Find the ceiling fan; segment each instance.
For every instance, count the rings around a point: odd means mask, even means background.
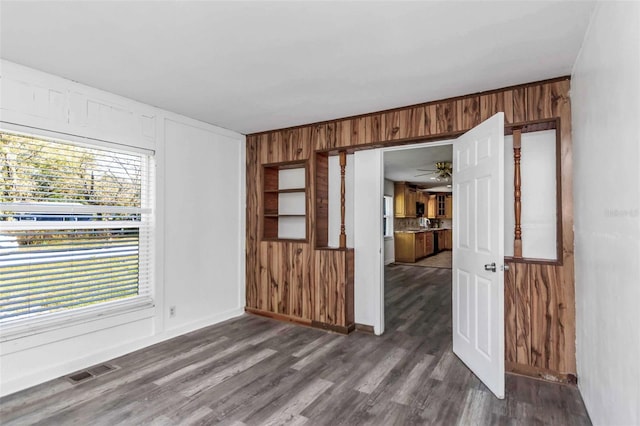
[[[450,181],[452,174],[452,163],[445,161],[443,162],[435,162],[435,169],[416,169],[419,171],[426,172],[413,176],[415,177],[433,175],[431,179],[439,182],[446,181]]]

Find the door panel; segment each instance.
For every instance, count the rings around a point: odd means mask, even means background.
[[[504,275],[502,271],[504,256],[504,140],[504,114],[500,112],[454,141],[453,210],[454,229],[453,260],[453,351],[499,399],[504,397]]]

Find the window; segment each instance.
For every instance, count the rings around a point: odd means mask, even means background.
[[[114,148],[110,145],[87,145],[4,132],[0,132],[0,323],[6,323],[65,311],[82,309],[99,304],[115,306],[133,301],[149,303],[151,299],[153,229],[152,192],[153,153],[130,149]]]
[[[393,197],[389,196],[383,196],[383,229],[384,237],[393,237],[393,217],[394,219],[393,210]]]

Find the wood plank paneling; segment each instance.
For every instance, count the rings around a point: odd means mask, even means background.
[[[352,296],[337,283],[350,281],[344,275],[351,273],[352,260],[331,250],[320,250],[327,242],[324,220],[328,193],[323,182],[326,157],[316,153],[351,148],[357,149],[420,142],[422,137],[431,139],[448,138],[459,132],[467,130],[500,111],[505,112],[505,122],[532,126],[539,120],[557,119],[560,132],[559,156],[561,165],[558,175],[561,212],[558,232],[562,237],[562,257],[557,264],[541,264],[527,261],[511,263],[511,270],[505,274],[505,304],[506,360],[519,371],[537,371],[541,374],[552,372],[567,375],[575,374],[575,312],[573,264],[573,232],[571,115],[568,77],[386,111],[247,136],[247,273],[247,307],[302,321],[312,321],[329,326],[353,315]],[[308,159],[308,241],[299,243],[261,242],[260,213],[263,208],[261,165],[269,163]]]
[[[366,137],[368,142],[373,141],[382,141],[382,134],[381,130],[382,124],[382,114],[379,113],[366,116]]]
[[[446,134],[451,133],[455,130],[456,122],[456,105],[454,101],[450,101],[446,102],[441,102],[436,105],[436,134]]]
[[[347,119],[348,120],[341,120],[336,123],[336,132],[337,134],[336,139],[336,143],[337,147],[348,147],[352,145],[351,138],[351,120]]]
[[[455,131],[466,131],[474,127],[480,123],[480,97],[478,96],[464,98],[456,101],[456,122]]]
[[[480,121],[484,121],[499,112],[504,112],[505,118],[505,123],[509,124],[513,123],[513,95],[512,91],[507,91],[503,92],[493,93],[480,96]]]
[[[517,333],[516,308],[516,284],[515,275],[516,271],[514,263],[508,263],[509,270],[504,272],[504,276],[505,320],[505,361],[515,363],[517,360],[517,341],[516,337]]]
[[[322,123],[311,126],[312,127],[311,132],[312,130],[311,140],[313,149],[317,151],[321,151],[327,149],[326,130],[326,124]]]
[[[315,274],[316,292],[318,300],[324,301],[323,306],[318,306],[314,320],[324,323],[344,327],[353,327],[352,305],[353,279],[353,262],[353,250],[331,250],[316,250],[314,255],[315,263]]]
[[[384,133],[384,141],[389,141],[396,140],[400,139],[400,117],[401,115],[399,111],[395,110],[384,114],[384,127],[383,125]]]
[[[288,161],[305,160],[309,158],[310,152],[310,130],[307,126],[303,128],[292,129],[289,135],[290,141],[290,154],[287,160]]]
[[[519,123],[527,121],[527,93],[526,88],[518,88],[513,90],[512,89],[513,111],[513,123]]]
[[[269,269],[268,246],[271,243],[263,241],[259,246],[259,284],[257,308],[264,311],[271,311],[270,294],[271,287],[269,279]]]
[[[349,120],[351,127],[351,142],[352,146],[362,145],[367,143],[368,141],[366,137],[366,117],[357,117]]]
[[[248,136],[246,140],[246,194],[247,198],[246,215],[246,256],[245,260],[246,270],[246,306],[254,308],[258,308],[258,290],[260,283],[260,268],[258,256],[259,242],[259,236],[263,234],[259,228],[261,222],[259,209],[262,204],[260,197],[262,185],[260,174],[261,168],[259,158],[260,154],[259,139],[261,138]]]
[[[329,209],[328,168],[328,155],[325,153],[317,153],[315,159],[315,177],[314,181],[316,190],[316,198],[315,203],[316,215],[315,219],[316,243],[316,247],[324,247],[328,246],[328,213]]]
[[[561,81],[559,82],[543,84],[527,87],[527,111],[526,116],[528,121],[532,121],[544,119],[554,118],[562,115],[561,110],[567,108],[569,104],[569,81]]]
[[[514,263],[514,280],[516,295],[516,322],[517,326],[516,333],[516,361],[520,363],[529,365],[531,361],[531,326],[530,322],[531,312],[531,301],[529,265],[520,263]]]

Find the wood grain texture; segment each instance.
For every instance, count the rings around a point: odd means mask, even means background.
[[[483,121],[489,118],[499,112],[504,112],[505,118],[505,123],[510,124],[514,122],[513,105],[513,91],[505,91],[503,92],[493,93],[480,96],[480,120]]]
[[[456,105],[457,110],[456,115],[457,125],[455,126],[455,130],[460,131],[466,131],[481,123],[480,114],[481,116],[480,99],[478,95],[457,100]]]
[[[513,123],[519,123],[527,121],[527,92],[526,88],[523,87],[512,90],[513,114]]]
[[[260,268],[258,255],[259,245],[259,239],[262,232],[259,228],[261,222],[259,209],[262,204],[259,196],[262,191],[262,183],[259,174],[260,169],[259,152],[259,146],[258,142],[259,138],[248,136],[246,139],[246,195],[247,199],[246,204],[246,254],[245,261],[246,269],[245,273],[246,287],[246,306],[253,308],[258,308],[259,291],[258,290],[261,283],[260,276]]]
[[[516,302],[516,346],[517,362],[526,365],[531,365],[532,352],[531,343],[531,336],[532,332],[531,323],[531,302],[530,279],[530,269],[531,265],[525,264],[514,264],[514,278]]]
[[[505,361],[515,363],[517,362],[517,327],[516,304],[516,282],[515,275],[516,271],[514,263],[507,263],[509,269],[504,272],[504,290],[505,308],[504,312],[505,324]]]
[[[322,152],[334,154],[343,149],[351,150],[422,142],[455,136],[500,111],[505,112],[505,123],[532,128],[540,125],[540,120],[557,119],[560,137],[559,151],[560,165],[558,180],[560,212],[558,234],[562,236],[561,258],[556,265],[542,265],[525,259],[513,267],[513,274],[507,278],[510,297],[505,298],[505,307],[509,320],[505,325],[508,335],[507,359],[520,366],[554,371],[560,374],[575,374],[575,301],[574,296],[571,116],[568,77],[439,101],[292,128],[247,135],[247,306],[261,309],[288,310],[291,317],[310,318],[317,314],[327,319],[327,299],[316,299],[318,280],[328,274],[329,264],[316,262],[316,251],[327,243],[322,207],[326,194],[321,183],[324,157],[317,155]],[[307,159],[311,159],[308,165],[308,205],[309,223],[307,249],[301,254],[312,295],[303,297],[303,314],[293,301],[298,299],[293,277],[288,282],[289,303],[278,303],[278,298],[272,299],[270,277],[281,281],[283,276],[268,271],[270,267],[282,267],[283,260],[268,262],[267,252],[262,247],[259,214],[264,207],[260,169],[261,165],[274,162]],[[285,250],[271,256],[291,256],[291,252]],[[512,133],[512,128],[508,127],[504,133]]]
[[[317,300],[325,302],[317,304],[314,320],[328,324],[346,327],[354,326],[353,316],[351,315],[353,303],[353,271],[353,250],[333,250],[316,250],[314,254],[315,264],[314,268]]]
[[[316,247],[326,247],[328,244],[328,223],[329,201],[328,176],[328,155],[325,153],[317,153],[315,156],[315,176],[313,180],[313,185],[315,188],[315,221],[313,223],[315,227],[316,237]]]
[[[532,121],[557,117],[562,116],[562,111],[568,107],[569,103],[569,81],[562,81],[553,83],[543,84],[527,87],[527,109],[526,117],[528,121]]]
[[[457,123],[456,118],[457,113],[456,104],[454,101],[444,102],[436,104],[436,134],[448,134],[454,132]]]

